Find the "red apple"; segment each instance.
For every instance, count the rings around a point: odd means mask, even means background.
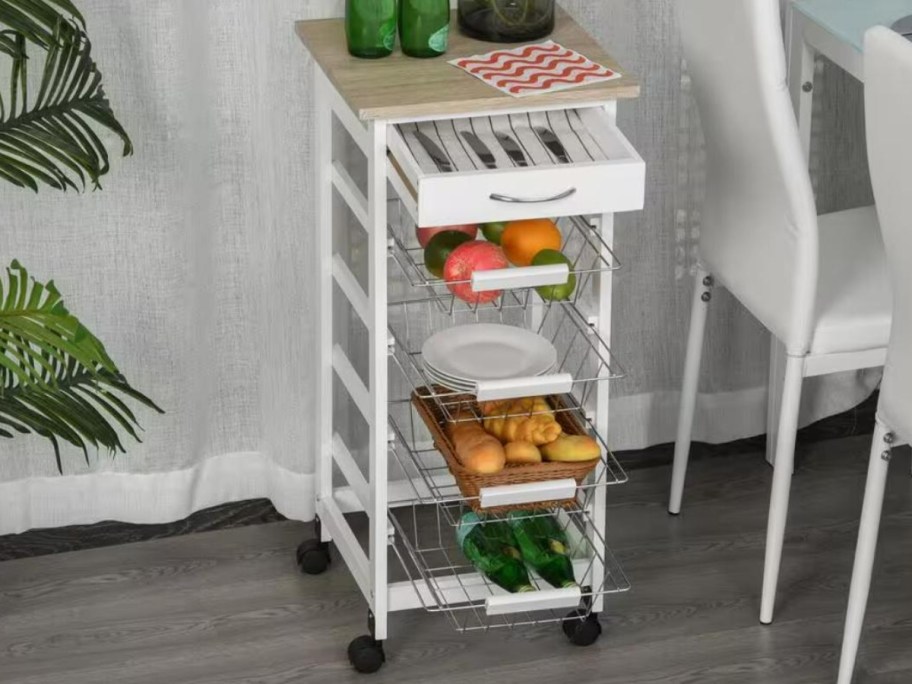
[[[478,224],[458,224],[460,225],[429,227],[419,227],[417,230],[417,238],[422,248],[426,247],[432,238],[437,234],[444,231],[456,231],[466,233],[473,241],[476,237],[478,232]]]
[[[509,264],[501,248],[489,242],[476,240],[462,244],[450,254],[446,261],[444,269],[444,278],[447,282],[449,290],[458,298],[470,304],[485,304],[494,301],[502,294],[501,290],[474,293],[470,282],[459,281],[470,281],[474,272],[507,268]]]

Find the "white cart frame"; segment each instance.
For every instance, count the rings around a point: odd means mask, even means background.
[[[453,478],[440,467],[430,479],[390,481],[390,467],[401,433],[390,412],[390,366],[399,364],[388,299],[389,264],[396,263],[396,240],[390,238],[389,188],[418,225],[420,219],[508,220],[536,215],[572,216],[572,229],[581,232],[597,262],[614,264],[614,212],[643,208],[646,164],[616,128],[617,97],[635,97],[639,86],[627,76],[615,84],[529,101],[508,99],[473,81],[456,80],[456,88],[478,89],[470,101],[482,103],[472,112],[449,87],[441,86],[440,98],[417,115],[399,112],[377,118],[354,111],[329,76],[336,67],[348,74],[369,68],[349,61],[329,36],[339,25],[320,21],[312,29],[298,27],[305,42],[322,54],[314,66],[315,144],[315,177],[317,188],[318,340],[316,508],[319,538],[301,549],[327,552],[330,541],[349,569],[369,606],[370,638],[377,645],[389,636],[389,613],[420,608],[445,612],[450,601],[483,599],[485,615],[498,616],[557,610],[585,602],[588,618],[602,611],[605,594],[630,588],[606,546],[606,486],[627,480],[604,441],[609,432],[609,378],[617,377],[603,359],[593,377],[581,380],[565,369],[539,385],[530,377],[486,390],[492,399],[567,392],[578,383],[592,383],[577,407],[607,453],[606,464],[580,488],[573,480],[502,488],[482,493],[495,506],[577,497],[579,508],[559,514],[558,519],[574,520],[593,553],[573,560],[582,586],[569,590],[544,589],[523,594],[502,594],[469,566],[448,578],[412,576],[399,546],[404,529],[390,507],[412,507],[412,514],[429,503],[439,516],[454,502],[442,501],[439,492]],[[577,120],[591,145],[577,133],[582,157],[570,163],[536,162],[537,168],[479,168],[450,175],[423,168],[405,149],[403,130],[409,124],[434,121],[463,122],[484,118],[534,114]],[[586,272],[587,307],[585,320],[573,305],[579,338],[593,338],[598,349],[610,342],[613,265]],[[369,470],[365,473],[334,421],[334,391],[344,391],[368,427]],[[335,208],[340,199],[363,231],[367,246],[367,277],[334,248]],[[367,332],[367,358],[352,358],[335,337],[333,299],[340,292]],[[490,288],[525,288],[527,306],[534,286],[566,283],[567,269],[516,269],[486,279]],[[600,49],[562,12],[557,33],[593,55]],[[366,160],[366,170],[346,167],[342,150],[333,148],[341,127]],[[539,301],[522,313],[527,324],[541,325],[550,311]],[[365,546],[346,514],[365,512],[369,529]],[[409,579],[390,582],[390,546]],[[612,590],[594,589],[593,579],[613,575]],[[453,68],[441,63],[435,77],[448,79]],[[334,486],[335,472],[344,478],[343,486]],[[402,62],[402,69],[419,69],[414,62]]]

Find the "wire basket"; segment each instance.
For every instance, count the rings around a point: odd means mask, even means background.
[[[532,330],[551,342],[559,353],[553,374],[569,374],[572,379],[570,391],[574,407],[590,408],[597,387],[600,383],[623,377],[625,372],[596,328],[590,324],[576,306],[568,302],[556,302],[547,307],[528,310],[520,306],[499,308],[485,307],[474,310],[463,307],[452,309],[439,307],[436,298],[427,298],[420,300],[396,302],[389,306],[391,389],[396,397],[408,397],[415,391],[434,402],[449,422],[459,422],[461,413],[467,406],[462,396],[462,392],[440,387],[426,370],[421,351],[424,341],[436,332],[458,325],[477,323],[498,323]],[[467,407],[474,413],[469,419],[482,418],[475,404]],[[529,395],[540,395],[548,392],[533,392]],[[529,325],[537,317],[539,321]]]
[[[390,223],[388,227],[390,257],[395,269],[410,287],[422,291],[435,300],[442,310],[490,308],[498,309],[509,308],[528,309],[533,303],[548,308],[557,302],[543,300],[533,287],[516,287],[502,291],[495,299],[465,303],[453,296],[450,288],[472,284],[470,279],[446,281],[430,273],[424,262],[424,249],[418,246],[415,236],[416,225],[402,208],[400,202],[394,200],[389,203]],[[578,305],[599,274],[619,270],[622,266],[596,226],[580,215],[557,221],[562,237],[561,252],[569,261],[569,277],[576,280],[576,286],[566,301]],[[509,270],[518,272],[524,269],[511,266]]]
[[[445,614],[458,632],[467,632],[564,622],[568,621],[567,609],[524,611],[501,615],[490,615],[486,608],[488,599],[505,593],[474,567],[463,554],[456,540],[456,525],[468,508],[464,505],[430,506],[415,504],[390,511],[390,521],[395,533],[392,548],[422,605],[428,612]],[[579,606],[572,614],[576,620],[588,618],[597,598],[628,591],[632,585],[587,511],[579,506],[535,513],[530,515],[554,515],[569,540],[568,555],[573,559],[574,575],[581,588]],[[534,573],[530,573],[530,580],[537,590],[546,590],[550,586]],[[493,520],[496,516],[488,515],[486,520]]]

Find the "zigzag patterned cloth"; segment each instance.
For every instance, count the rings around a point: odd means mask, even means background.
[[[621,74],[592,61],[574,50],[566,48],[553,41],[505,50],[499,50],[480,55],[453,60],[449,63],[480,79],[503,92],[515,97],[520,97],[550,93],[599,82],[620,78]]]

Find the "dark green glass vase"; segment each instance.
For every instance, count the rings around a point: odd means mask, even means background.
[[[448,46],[450,12],[448,0],[402,0],[399,19],[400,39],[403,52],[408,56],[420,58],[430,58],[444,54]]]
[[[349,52],[356,57],[371,59],[384,57],[391,54],[395,45],[397,18],[397,0],[346,0],[345,26]]]
[[[533,41],[548,36],[555,28],[555,0],[459,0],[458,7],[459,26],[464,34],[477,39],[494,42],[508,43]]]

